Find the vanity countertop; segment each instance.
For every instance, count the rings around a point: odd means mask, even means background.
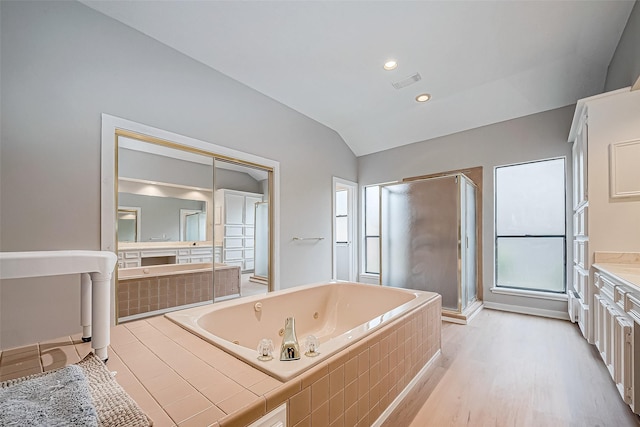
[[[147,250],[156,249],[177,248],[212,247],[213,243],[210,241],[192,242],[166,242],[118,242],[118,250]]]
[[[640,253],[595,252],[595,263],[593,267],[601,271],[614,276],[630,286],[640,290]]]

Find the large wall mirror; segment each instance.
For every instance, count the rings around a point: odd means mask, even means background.
[[[268,292],[272,287],[273,212],[272,208],[273,168],[226,157],[166,141],[125,132],[116,132],[116,201],[118,270],[116,289],[116,318],[122,322],[204,304]]]

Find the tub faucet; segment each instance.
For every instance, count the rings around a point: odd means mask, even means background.
[[[295,321],[293,317],[288,317],[285,322],[285,325],[281,350],[280,360],[283,361],[296,360],[300,359],[300,355],[299,344],[296,336],[295,329]]]

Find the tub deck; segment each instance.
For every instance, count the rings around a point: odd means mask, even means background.
[[[237,359],[185,330],[162,316],[122,324],[112,328],[108,367],[117,372],[116,379],[153,420],[155,426],[245,426],[287,401],[289,426],[370,426],[427,362],[440,351],[440,300],[435,300],[418,316],[416,312],[397,320],[395,332],[383,328],[359,343],[340,352],[292,380],[281,382]],[[82,343],[79,335],[63,340],[55,340],[17,349],[4,351],[1,355],[0,379],[5,380],[59,367],[76,362],[90,351],[90,344]],[[42,354],[38,362],[33,363],[33,355]]]

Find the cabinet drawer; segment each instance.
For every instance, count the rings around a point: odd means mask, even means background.
[[[139,252],[124,252],[124,258],[127,259],[132,259],[141,257]]]
[[[600,293],[605,296],[611,301],[615,301],[614,297],[614,293],[616,286],[613,282],[606,277],[601,275],[599,279],[600,287]]]
[[[213,251],[212,248],[193,248],[195,249],[191,249],[191,255],[212,255]]]
[[[250,249],[252,250],[245,250],[244,253],[244,258],[253,259],[254,257],[254,250]]]
[[[136,267],[140,267],[140,262],[139,260],[135,260],[133,261],[125,261],[124,263],[124,267],[127,268]]]
[[[245,227],[244,235],[248,237],[253,237],[254,235],[254,227]]]
[[[181,256],[188,256],[190,254],[190,250],[188,249],[178,249],[178,255]]]
[[[245,264],[244,269],[247,270],[253,270],[254,268],[254,259],[248,260],[249,259],[245,260]]]
[[[628,293],[625,296],[625,311],[633,317],[635,321],[640,323],[640,300],[632,294]]]

